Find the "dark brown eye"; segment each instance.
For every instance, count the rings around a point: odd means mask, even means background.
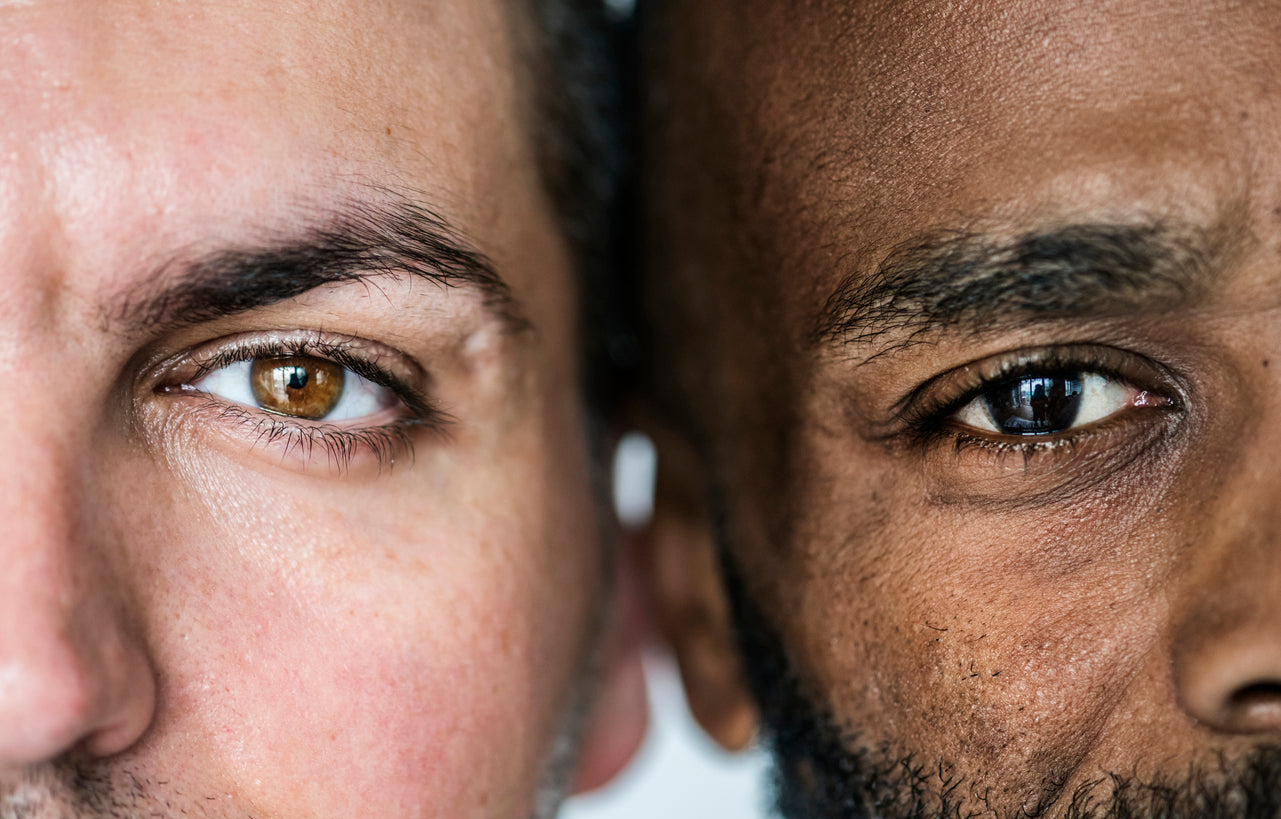
[[[343,367],[323,359],[307,356],[281,356],[254,359],[250,368],[250,381],[254,398],[263,409],[285,415],[311,420],[318,420],[330,414],[338,404],[344,392],[345,376]]]
[[[1080,409],[1084,378],[1078,373],[1018,378],[995,387],[984,394],[989,416],[995,425],[1002,433],[1014,435],[1032,435],[1056,433],[1072,428]]]
[[[1035,373],[994,383],[953,415],[953,419],[977,430],[1003,435],[1026,436],[1058,434],[1102,420],[1128,407],[1153,405],[1160,400],[1107,374],[1083,372]]]

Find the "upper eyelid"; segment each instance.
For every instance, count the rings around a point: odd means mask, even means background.
[[[231,343],[216,350],[212,355],[202,358],[197,357],[194,362],[202,374],[233,363],[268,356],[293,355],[325,358],[344,365],[358,357],[350,353],[352,339],[343,336],[333,341],[327,339],[299,336],[275,340],[250,338],[241,343]]]

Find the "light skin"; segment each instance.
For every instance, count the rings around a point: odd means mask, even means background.
[[[643,730],[643,689],[615,607],[586,430],[571,256],[535,167],[522,38],[533,37],[520,6],[498,2],[158,3],[92,1],[0,4],[0,257],[0,390],[6,409],[0,628],[0,813],[5,816],[526,817],[549,810],[557,784],[597,785],[626,760]],[[251,368],[298,389],[256,394],[248,385]],[[579,733],[587,737],[577,772],[553,770]],[[344,378],[341,404],[314,386],[325,373]]]
[[[1184,785],[1195,768],[1212,784],[1250,752],[1274,746],[1281,732],[1281,564],[1275,555],[1281,325],[1275,260],[1281,245],[1281,99],[1276,90],[1281,13],[1270,3],[813,4],[798,12],[772,3],[672,4],[654,74],[668,103],[655,120],[651,310],[658,324],[655,430],[667,467],[648,551],[695,706],[709,730],[731,747],[749,739],[754,718],[720,583],[678,577],[677,564],[716,577],[715,512],[724,512],[723,540],[746,599],[781,643],[800,690],[840,735],[842,750],[921,788],[923,810],[999,816],[1062,814],[1075,794],[1108,799],[1116,777]],[[1094,389],[1075,415],[1030,431],[993,415],[1003,390],[1074,378]],[[823,816],[864,816],[848,805]]]

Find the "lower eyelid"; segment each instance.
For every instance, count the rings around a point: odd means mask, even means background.
[[[384,467],[414,460],[419,431],[426,430],[444,435],[444,430],[427,421],[404,417],[362,426],[345,427],[322,421],[310,421],[279,415],[222,399],[196,390],[189,390],[184,393],[191,401],[185,414],[189,423],[194,423],[201,432],[228,441],[235,451],[259,453],[261,457],[295,471],[310,472],[319,467],[335,476],[343,476],[360,464],[373,465],[373,474],[381,474]]]
[[[1124,410],[1103,421],[1058,436],[995,437],[958,427],[933,437],[918,451],[923,460],[926,494],[932,505],[982,504],[987,508],[1013,511],[1037,508],[1046,504],[1069,503],[1100,486],[1141,469],[1136,463],[1168,463],[1185,416],[1176,401],[1165,401],[1146,410]]]

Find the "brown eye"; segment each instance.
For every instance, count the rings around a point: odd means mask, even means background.
[[[344,367],[325,360],[308,356],[281,356],[253,359],[250,368],[250,382],[254,398],[263,409],[285,415],[311,420],[322,419],[332,412],[343,395],[345,380]]]

